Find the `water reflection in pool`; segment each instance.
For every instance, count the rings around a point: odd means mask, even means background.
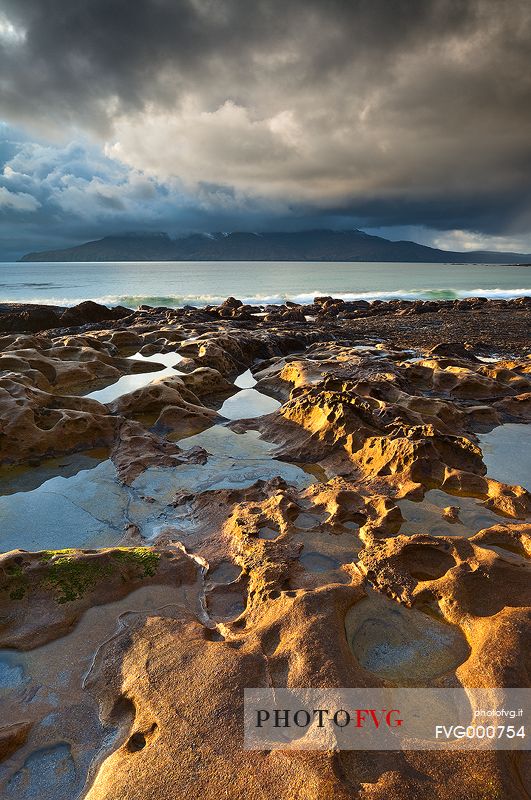
[[[315,478],[298,466],[276,460],[271,455],[274,445],[261,439],[255,430],[240,435],[219,425],[181,441],[183,449],[199,445],[209,453],[206,464],[181,464],[147,468],[129,487],[119,483],[113,462],[107,459],[91,469],[85,469],[70,477],[58,476],[45,481],[37,488],[0,497],[0,550],[4,552],[18,547],[29,550],[56,549],[67,547],[93,548],[116,544],[121,540],[128,525],[136,525],[144,537],[151,538],[168,525],[186,529],[186,519],[181,518],[179,509],[174,507],[173,500],[178,491],[185,490],[197,493],[210,490],[246,488],[257,481],[282,477],[292,485],[303,488],[315,482]]]
[[[163,353],[156,353],[152,355],[144,355],[138,352],[129,357],[129,358],[133,360],[143,361],[151,363],[162,364],[166,367],[175,367],[183,358],[181,355],[175,352]]]
[[[398,603],[370,590],[369,596],[354,604],[346,615],[345,628],[348,643],[355,657],[361,666],[392,684],[400,686],[426,686],[435,678],[453,671],[467,659],[470,651],[465,638],[459,629],[418,610],[406,608]]]
[[[27,492],[37,488],[50,479],[60,476],[64,478],[72,477],[82,470],[90,470],[102,461],[109,458],[109,448],[98,448],[78,453],[74,453],[59,457],[44,459],[34,466],[22,465],[13,465],[0,467],[0,495],[6,495],[18,492]]]
[[[483,459],[487,467],[488,476],[502,482],[512,485],[521,485],[527,488],[531,488],[531,425],[515,423],[509,423],[498,426],[488,433],[478,435],[483,455]]]
[[[130,357],[133,360],[166,365],[163,370],[143,372],[123,376],[110,386],[88,393],[85,397],[97,400],[102,403],[111,403],[119,397],[162,379],[183,374],[174,368],[183,358],[178,353],[156,354],[148,357],[137,353]]]
[[[401,500],[397,502],[405,520],[400,529],[400,534],[409,535],[423,533],[435,536],[456,536],[469,537],[481,530],[505,520],[473,498],[449,495],[439,490],[429,490],[421,502],[414,502],[410,500]],[[451,506],[459,508],[457,521],[451,522],[443,516],[443,509]]]
[[[250,370],[248,369],[237,377],[234,382],[234,385],[240,389],[245,389],[252,388],[256,385],[257,381],[253,376]]]
[[[247,388],[241,390],[226,400],[219,410],[220,415],[230,420],[249,419],[265,415],[271,413],[279,408],[281,404],[279,401],[260,392],[252,388]]]

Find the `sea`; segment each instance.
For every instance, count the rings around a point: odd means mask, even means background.
[[[346,300],[435,299],[458,299],[477,296],[508,299],[531,294],[531,266],[512,265],[354,262],[199,262],[189,261],[171,262],[140,262],[56,263],[0,263],[0,302],[35,303],[71,306],[88,299],[110,306],[119,305],[135,308],[141,304],[175,307],[217,304],[231,295],[251,305],[282,303],[287,300],[308,305],[316,295],[329,295]]]

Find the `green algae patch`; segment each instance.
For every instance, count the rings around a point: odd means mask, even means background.
[[[62,604],[79,599],[90,589],[94,588],[103,578],[110,577],[114,571],[112,565],[108,563],[102,563],[101,559],[88,561],[83,560],[71,555],[54,556],[48,563],[47,570],[43,583],[58,591],[57,603]]]
[[[118,548],[111,553],[112,558],[125,564],[138,567],[141,571],[141,577],[153,577],[157,571],[160,560],[160,554],[153,552],[149,547],[138,547],[134,548]]]
[[[57,602],[62,604],[80,599],[87,591],[93,590],[99,582],[113,577],[133,581],[155,576],[161,556],[147,547],[130,548],[124,547],[102,551],[98,555],[86,558],[78,551],[71,549],[52,551],[43,551],[39,562],[47,568],[43,583],[58,592]]]
[[[9,591],[9,598],[12,600],[22,600],[28,590],[29,582],[24,570],[20,564],[14,563],[4,566],[4,571],[8,579],[8,583],[1,586],[0,591]]]
[[[95,591],[99,585],[105,596],[107,586],[103,583],[123,585],[129,583],[134,584],[154,576],[157,572],[161,556],[148,547],[120,547],[88,552],[71,548],[56,550],[47,550],[32,554],[27,554],[25,560],[5,560],[0,569],[0,592],[6,592],[11,601],[22,600],[27,594],[37,591],[52,591],[58,604],[63,604],[79,600],[88,592]]]
[[[73,555],[77,553],[76,549],[72,548],[66,548],[68,549],[54,550],[45,550],[40,553],[40,559],[39,559],[41,563],[46,563],[50,561],[57,556],[69,555]]]

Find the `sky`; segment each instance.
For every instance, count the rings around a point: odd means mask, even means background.
[[[173,235],[216,230],[299,230],[307,228],[358,228],[394,239],[410,239],[449,250],[492,249],[531,252],[531,2],[523,0],[225,0],[0,0],[0,259],[8,260],[33,250],[56,248],[127,231],[166,231]]]

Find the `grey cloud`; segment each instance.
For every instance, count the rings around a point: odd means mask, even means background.
[[[69,212],[97,221],[104,211],[121,219],[150,199],[165,220],[170,206],[180,214],[182,227],[189,223],[189,209],[194,219],[229,217],[247,228],[253,219],[333,220],[342,216],[370,226],[422,225],[441,230],[460,228],[499,234],[528,233],[531,229],[531,194],[529,188],[531,151],[531,8],[527,0],[254,0],[69,0],[0,0],[0,9],[21,34],[16,42],[0,43],[0,104],[4,117],[42,135],[61,138],[67,125],[85,132],[106,147],[105,167],[97,160],[64,153],[66,188],[56,187],[47,200],[59,215]],[[51,181],[45,154],[24,155],[27,169],[47,184]],[[18,191],[32,193],[27,180],[20,176]],[[81,206],[87,180],[90,186],[84,212]],[[58,176],[64,167],[58,162],[50,172]],[[129,170],[133,186],[124,177]]]
[[[177,182],[162,184],[104,156],[99,149],[87,143],[57,146],[17,140],[20,134],[5,130],[8,156],[0,164],[0,260],[11,260],[34,248],[58,248],[117,232],[162,229],[174,234],[200,230],[226,230],[241,226],[259,228],[271,225],[282,228],[290,209],[282,204],[269,205],[241,195],[231,189],[211,184],[199,185],[194,195],[186,194]],[[311,219],[303,218],[302,224],[311,224]]]
[[[11,209],[15,211],[21,211],[31,212],[36,210],[40,205],[39,201],[31,195],[21,192],[14,192],[10,191],[5,187],[0,186],[0,209]]]

